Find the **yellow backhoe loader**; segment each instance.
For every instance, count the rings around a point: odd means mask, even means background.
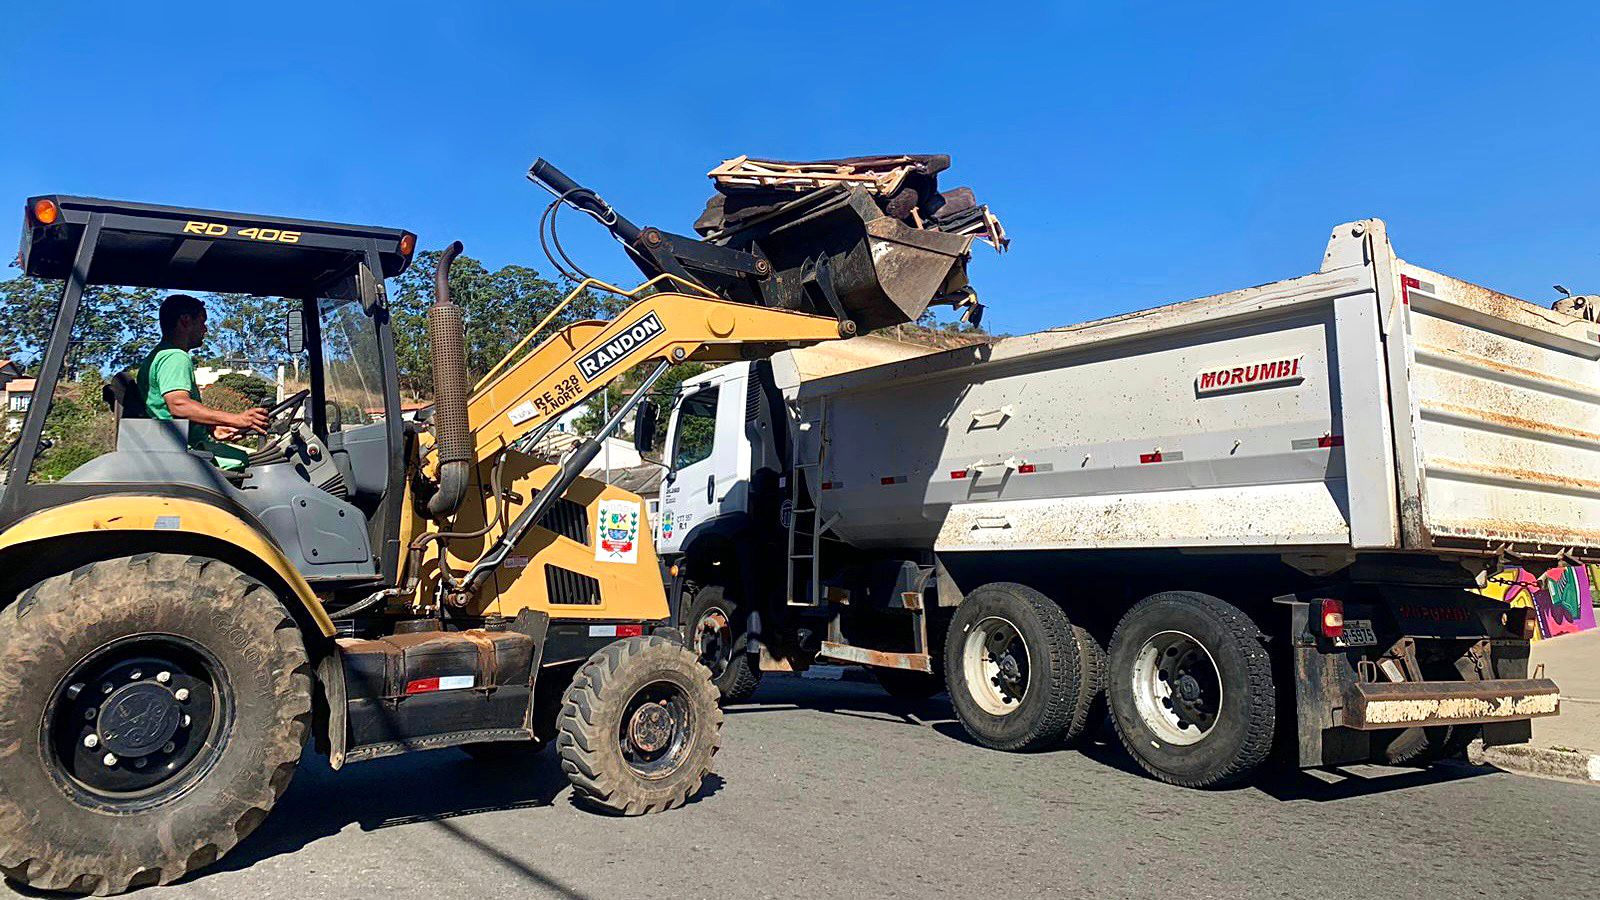
[[[474,388],[466,377],[463,312],[448,296],[448,267],[462,245],[445,252],[428,321],[436,399],[430,422],[404,421],[385,282],[410,265],[416,236],[400,230],[53,195],[29,199],[19,261],[26,275],[62,282],[54,323],[40,356],[35,397],[9,449],[0,518],[0,873],[33,887],[104,895],[174,880],[225,855],[264,819],[289,782],[309,735],[336,767],[409,751],[458,746],[476,756],[518,754],[553,742],[580,801],[613,814],[641,814],[680,806],[700,788],[719,743],[721,716],[707,672],[681,643],[641,497],[582,476],[605,438],[636,410],[644,433],[655,407],[640,400],[671,364],[749,358],[854,334],[856,323],[914,319],[936,295],[962,291],[968,236],[923,232],[882,215],[851,186],[767,218],[768,230],[736,246],[637,227],[542,160],[529,173],[564,205],[591,214],[618,238],[648,278],[632,291],[585,279],[575,291],[612,291],[627,302],[618,317],[531,335]],[[53,482],[41,476],[85,294],[100,284],[283,297],[289,350],[303,360],[308,382],[270,410],[270,426],[243,473],[225,472],[188,440],[191,422],[149,417],[137,386],[121,375],[104,388],[116,448]],[[532,451],[561,415],[641,364],[649,374],[600,432],[555,463]]]

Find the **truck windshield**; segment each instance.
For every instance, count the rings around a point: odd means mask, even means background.
[[[680,406],[676,428],[672,458],[674,471],[709,458],[712,450],[717,406],[717,391],[715,387],[699,391],[685,398]]]

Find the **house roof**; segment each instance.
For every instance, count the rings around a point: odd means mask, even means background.
[[[17,378],[5,385],[5,391],[9,393],[31,393],[35,387],[36,379],[30,378]]]

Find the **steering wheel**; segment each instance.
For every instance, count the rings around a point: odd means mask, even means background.
[[[291,413],[299,410],[310,393],[309,389],[303,389],[287,397],[272,407],[267,411],[268,423],[266,432],[270,434],[283,432],[292,421],[294,417]]]

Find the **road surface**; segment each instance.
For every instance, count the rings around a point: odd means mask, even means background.
[[[639,819],[608,819],[576,809],[551,753],[522,764],[481,764],[451,750],[356,765],[336,774],[311,756],[272,817],[230,857],[178,885],[138,892],[144,899],[495,898],[546,896],[579,898],[1022,897],[1193,898],[1536,897],[1542,900],[1600,896],[1600,789],[1460,766],[1421,772],[1360,766],[1343,779],[1285,772],[1246,788],[1212,794],[1165,786],[1138,774],[1112,737],[1085,750],[1019,756],[988,751],[967,742],[943,698],[906,709],[867,684],[769,677],[754,703],[730,708],[716,782],[695,802],[676,813]]]

